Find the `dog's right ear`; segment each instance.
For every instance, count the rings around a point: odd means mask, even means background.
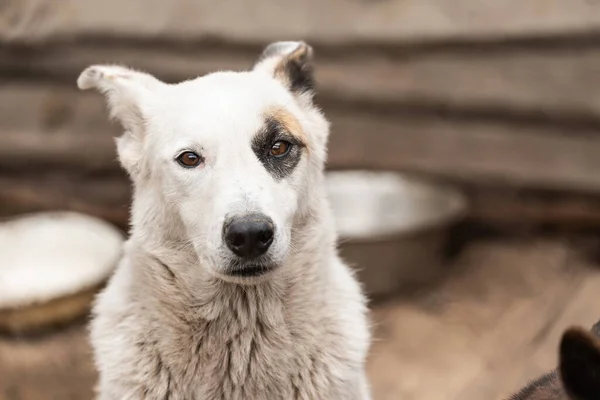
[[[559,370],[566,392],[576,400],[595,400],[600,399],[600,339],[593,334],[582,329],[576,328],[570,328],[563,335],[561,340],[559,354],[560,361]]]
[[[312,98],[315,82],[313,68],[313,48],[306,43],[301,41],[281,41],[269,44],[263,51],[254,67],[255,71],[263,71],[271,75],[276,79],[295,95],[307,95]]]
[[[139,168],[142,152],[141,150],[146,117],[145,112],[145,105],[156,95],[156,91],[166,84],[148,74],[113,65],[94,65],[84,70],[80,75],[77,81],[78,87],[82,90],[95,89],[104,94],[108,104],[110,115],[121,123],[125,130],[125,134],[117,139],[117,148],[120,162],[131,175],[135,175],[139,172]]]

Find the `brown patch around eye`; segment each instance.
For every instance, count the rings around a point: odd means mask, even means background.
[[[276,121],[280,125],[290,134],[304,146],[306,146],[306,136],[298,120],[289,112],[284,109],[277,107],[275,107],[270,109],[265,112],[265,117]]]
[[[264,124],[256,133],[252,139],[251,144],[252,150],[258,159],[269,173],[277,180],[281,180],[293,173],[305,152],[309,153],[306,143],[306,137],[299,122],[287,111],[280,109],[271,109],[263,114]]]

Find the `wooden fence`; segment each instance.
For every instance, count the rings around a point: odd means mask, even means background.
[[[260,0],[249,2],[106,0],[6,0],[0,8],[0,215],[44,209],[69,208],[95,214],[125,227],[130,193],[128,182],[115,160],[113,137],[119,134],[118,127],[107,122],[103,100],[97,95],[76,91],[75,78],[86,65],[101,62],[117,62],[150,72],[170,82],[221,69],[249,68],[262,47],[269,41],[302,38],[314,45],[317,57],[318,101],[332,122],[329,168],[395,169],[455,183],[469,195],[472,203],[471,219],[501,224],[555,224],[572,227],[600,228],[600,0],[533,1],[417,0],[346,0],[291,2]]]

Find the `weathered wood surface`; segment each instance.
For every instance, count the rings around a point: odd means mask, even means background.
[[[124,174],[117,174],[106,176],[95,176],[61,173],[46,174],[42,173],[32,175],[12,175],[8,177],[0,177],[0,218],[9,218],[15,215],[39,211],[68,210],[80,212],[101,218],[117,226],[123,230],[127,230],[128,226],[131,191],[130,185]]]
[[[376,400],[501,400],[539,374],[555,367],[559,336],[570,325],[590,326],[600,318],[598,295],[600,288],[600,272],[581,262],[573,251],[561,241],[547,240],[533,240],[525,243],[503,242],[478,242],[469,247],[451,268],[453,273],[435,289],[408,299],[399,299],[373,305],[374,341],[367,365]],[[33,339],[12,339],[0,337],[0,400],[90,399],[96,378],[91,361],[90,348],[83,325],[76,326]]]
[[[299,2],[271,0],[213,2],[209,0],[175,0],[171,1],[125,0],[105,0],[100,2],[93,0],[3,0],[0,16],[0,40],[42,40],[83,35],[135,36],[144,37],[168,36],[182,38],[213,38],[246,42],[260,42],[277,38],[289,39],[300,38],[330,42],[382,41],[393,42],[437,38],[492,37],[516,35],[578,32],[600,27],[600,3],[593,0],[504,0],[500,2],[465,0],[397,0],[376,1],[354,0],[310,0]]]
[[[522,123],[551,123],[599,126],[597,119],[600,114],[600,80],[597,73],[600,68],[600,37],[565,36],[558,38],[542,38],[531,41],[484,42],[449,45],[444,44],[404,46],[326,46],[316,47],[318,88],[321,97],[342,107],[346,105],[367,106],[399,112],[445,114],[464,118],[495,119],[510,118]],[[90,64],[111,62],[124,64],[150,72],[168,81],[177,81],[223,69],[248,69],[266,43],[245,46],[232,44],[206,45],[160,38],[145,41],[119,38],[97,40],[78,38],[41,45],[0,45],[0,81],[4,86],[18,79],[26,82],[57,81],[72,86],[79,73]]]
[[[578,20],[578,29],[567,28],[571,13],[590,13],[597,4],[569,1],[569,10],[559,15],[563,2],[546,3],[545,9],[519,4],[519,16],[534,24],[521,31],[516,20],[505,27],[521,34],[501,39],[474,35],[464,43],[451,38],[466,26],[459,22],[463,11],[481,15],[504,7],[454,0],[454,13],[447,23],[457,28],[424,43],[398,35],[393,43],[374,36],[370,45],[349,34],[343,42],[334,40],[323,31],[315,31],[319,88],[318,100],[333,123],[329,168],[359,168],[400,170],[454,183],[469,193],[474,218],[508,223],[521,221],[600,227],[600,78],[600,38],[585,19]],[[43,0],[8,3],[8,9],[18,11],[12,25],[24,11],[39,16],[40,42],[23,40],[34,26],[22,20],[22,33],[0,47],[0,192],[4,211],[71,207],[122,222],[122,207],[114,211],[116,202],[125,208],[129,196],[126,180],[115,161],[113,138],[120,130],[107,122],[103,100],[97,94],[77,92],[74,84],[78,73],[87,65],[100,62],[118,62],[154,73],[168,81],[175,81],[222,69],[244,69],[250,66],[267,40],[249,35],[245,40],[203,41],[206,27],[169,23],[176,13],[169,3],[145,3],[151,23],[136,19],[136,13],[126,12],[136,0],[111,9],[110,2],[90,15],[87,0],[77,3],[67,1],[59,13],[69,11],[69,21],[81,21],[75,27],[66,22],[56,30],[44,28],[44,21],[53,20],[56,10]],[[111,186],[96,198],[72,187],[91,188],[96,176],[102,176],[98,187]],[[361,8],[398,7],[397,1],[348,4],[347,9]],[[548,22],[555,36],[531,38],[526,36]],[[53,188],[32,178],[41,172],[62,181]],[[114,21],[112,34],[107,35],[108,19],[118,9],[124,12]],[[446,2],[421,2],[425,8],[446,9]],[[34,185],[40,196],[24,196],[27,185]],[[57,193],[69,193],[74,198],[61,200]],[[267,24],[264,35],[276,35]],[[211,15],[226,6],[216,5]],[[420,7],[409,1],[403,7]],[[196,5],[186,11],[192,16]],[[388,18],[405,18],[396,13]]]

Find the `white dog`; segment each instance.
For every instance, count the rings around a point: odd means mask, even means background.
[[[91,331],[96,363],[100,373],[99,399],[172,399],[346,400],[371,398],[365,374],[365,360],[370,340],[365,300],[351,271],[338,257],[331,213],[323,188],[328,123],[313,103],[312,49],[303,42],[280,42],[269,45],[253,69],[245,72],[219,72],[177,84],[167,84],[147,74],[116,66],[91,66],[77,79],[80,89],[96,88],[106,95],[111,114],[121,122],[126,132],[117,139],[118,157],[134,184],[130,237],[117,270],[95,306]]]

